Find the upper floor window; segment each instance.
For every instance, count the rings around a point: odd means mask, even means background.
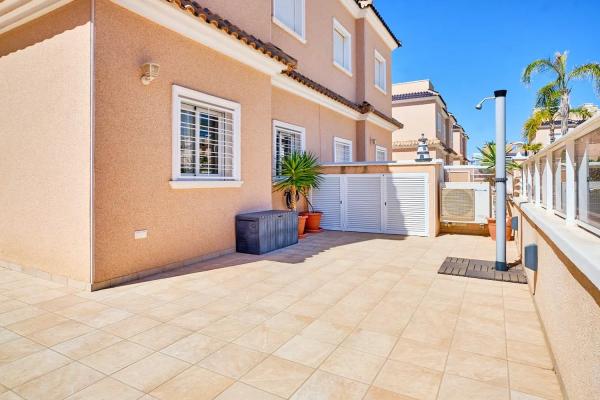
[[[376,161],[387,161],[387,150],[385,147],[381,146],[376,146]]]
[[[436,116],[436,124],[437,136],[440,137],[441,137],[442,133],[443,120],[442,115],[439,111]]]
[[[305,0],[273,0],[273,21],[283,29],[305,43]]]
[[[273,121],[273,170],[272,174],[274,178],[278,178],[282,176],[282,161],[284,157],[293,153],[294,152],[301,152],[305,150],[305,129],[301,127],[278,121]]]
[[[346,139],[335,137],[334,140],[334,162],[339,163],[343,163],[352,162],[352,141]]]
[[[352,70],[351,63],[351,35],[335,18],[333,21],[333,52],[334,64],[348,74],[351,74]]]
[[[386,94],[387,69],[386,71],[386,59],[375,49],[375,86]]]
[[[240,158],[239,145],[241,108],[240,104],[181,87],[173,85],[173,114],[175,119],[173,137],[173,180],[216,181],[234,181],[240,179]]]

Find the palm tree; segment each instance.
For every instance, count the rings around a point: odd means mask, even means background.
[[[553,102],[555,98],[559,99],[558,113],[561,124],[561,135],[565,135],[568,130],[568,120],[571,110],[570,105],[571,81],[579,79],[587,79],[591,80],[594,86],[596,92],[600,97],[600,63],[594,62],[581,65],[576,67],[567,73],[567,52],[555,53],[554,59],[550,58],[538,59],[529,64],[525,69],[522,75],[522,81],[528,85],[531,83],[532,76],[537,73],[550,72],[555,76],[555,80],[544,86],[538,93],[538,101],[541,93]]]
[[[297,203],[301,196],[307,198],[308,194],[311,189],[317,189],[322,181],[321,167],[316,156],[312,153],[300,152],[293,152],[282,159],[281,171],[282,179],[277,182],[274,187],[276,191],[283,191],[289,209],[297,211]]]
[[[523,144],[522,149],[528,153],[531,152],[534,154],[535,154],[540,151],[543,145],[542,144],[542,143],[528,143],[524,145]]]
[[[484,144],[484,147],[478,148],[480,155],[476,157],[480,164],[490,175],[490,180],[493,181],[495,173],[496,165],[496,146],[495,142],[491,141]],[[505,160],[506,170],[508,172],[515,170],[521,167],[510,158],[511,157],[506,156]],[[506,153],[510,152],[510,148],[508,145]]]

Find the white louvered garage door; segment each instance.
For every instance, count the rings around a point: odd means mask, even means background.
[[[386,209],[384,229],[385,233],[426,236],[428,235],[429,226],[428,221],[429,215],[428,188],[427,175],[421,174],[409,174],[401,175],[386,175],[385,196]]]
[[[382,220],[381,215],[382,202],[381,199],[382,180],[381,176],[360,175],[346,177],[345,182],[345,228],[346,231],[366,232],[381,232],[381,224]]]
[[[342,177],[335,175],[324,175],[320,189],[312,191],[311,199],[312,198],[311,202],[315,210],[322,211],[321,227],[330,230],[342,230],[342,216],[341,181]]]
[[[383,233],[408,235],[429,236],[429,191],[427,174],[413,173],[393,174],[326,175],[320,189],[313,191],[311,200],[315,209],[323,212],[322,228],[332,230]]]

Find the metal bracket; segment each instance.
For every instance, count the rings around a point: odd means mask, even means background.
[[[507,182],[507,178],[495,178],[495,182],[502,183],[502,182],[506,183]]]

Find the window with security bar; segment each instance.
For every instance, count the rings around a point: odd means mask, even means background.
[[[295,152],[300,152],[304,151],[304,129],[300,127],[294,127],[288,124],[276,124],[274,126],[274,138],[273,161],[273,169],[272,174],[274,179],[279,179],[282,175],[282,160],[287,156]]]
[[[174,152],[173,156],[174,166],[173,174],[175,180],[216,181],[239,180],[239,136],[240,104],[180,87],[174,86],[174,111],[178,117],[176,121],[177,130],[174,134]]]
[[[336,137],[334,140],[334,162],[341,163],[352,162],[352,141]]]

